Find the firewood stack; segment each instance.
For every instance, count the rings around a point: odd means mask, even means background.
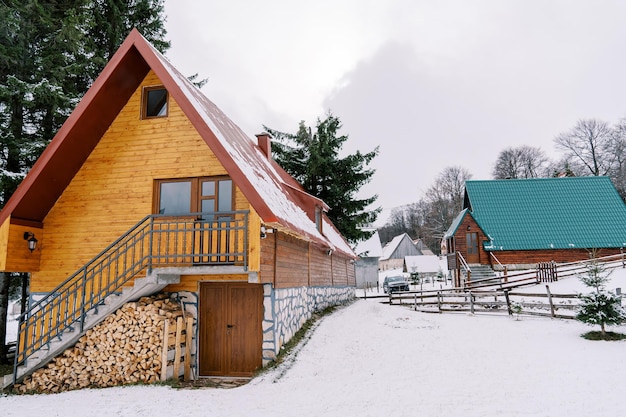
[[[175,328],[177,318],[183,316],[181,306],[164,295],[150,297],[144,297],[135,302],[127,303],[81,337],[74,347],[68,349],[43,368],[36,371],[20,384],[16,384],[15,391],[22,393],[33,392],[52,393],[89,387],[106,387],[137,383],[150,383],[159,381],[162,367],[163,333],[166,319]]]

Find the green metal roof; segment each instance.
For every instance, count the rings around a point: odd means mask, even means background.
[[[608,177],[567,177],[565,178],[554,178],[466,181],[465,205],[481,228],[491,239],[483,244],[486,250],[523,250],[580,248],[586,249],[626,247],[626,206]]]

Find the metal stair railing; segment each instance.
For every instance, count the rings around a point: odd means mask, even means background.
[[[16,384],[18,366],[25,365],[30,357],[68,329],[83,332],[87,313],[98,308],[106,298],[117,292],[142,271],[150,272],[154,267],[164,267],[214,265],[238,265],[246,269],[248,265],[248,211],[235,211],[214,213],[193,213],[175,218],[163,215],[149,215],[136,224],[99,254],[45,296],[33,304],[19,319],[13,378]]]

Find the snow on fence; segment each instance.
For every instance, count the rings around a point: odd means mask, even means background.
[[[443,290],[435,291],[394,293],[389,296],[389,303],[393,305],[410,305],[415,311],[428,312],[469,312],[473,314],[482,313],[491,313],[532,315],[558,318],[573,319],[579,304],[577,294],[552,294],[548,285],[546,285],[546,293],[535,293],[515,292],[507,290],[499,291],[474,291],[460,292],[453,290]]]
[[[537,280],[543,282],[554,282],[558,281],[557,266],[556,261],[551,261],[549,262],[539,262],[537,265]]]

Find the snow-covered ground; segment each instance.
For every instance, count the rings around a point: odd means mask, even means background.
[[[188,416],[384,416],[536,416],[562,417],[590,416],[615,417],[626,415],[623,393],[626,388],[626,342],[602,342],[585,340],[579,335],[593,328],[572,320],[524,317],[517,321],[506,316],[417,313],[406,307],[382,305],[378,299],[360,300],[325,317],[321,320],[289,369],[283,367],[263,374],[240,388],[180,390],[159,386],[141,386],[77,391],[53,395],[13,396],[0,397],[0,416],[128,416],[165,415],[169,417]],[[613,274],[609,288],[626,287],[626,272],[620,270]],[[581,288],[574,277],[550,285],[556,293],[558,286]],[[626,333],[625,325],[610,330]]]
[[[6,338],[6,343],[16,341],[17,337],[18,323],[18,314],[11,314],[9,311],[7,323]],[[9,309],[10,311],[13,309]]]

